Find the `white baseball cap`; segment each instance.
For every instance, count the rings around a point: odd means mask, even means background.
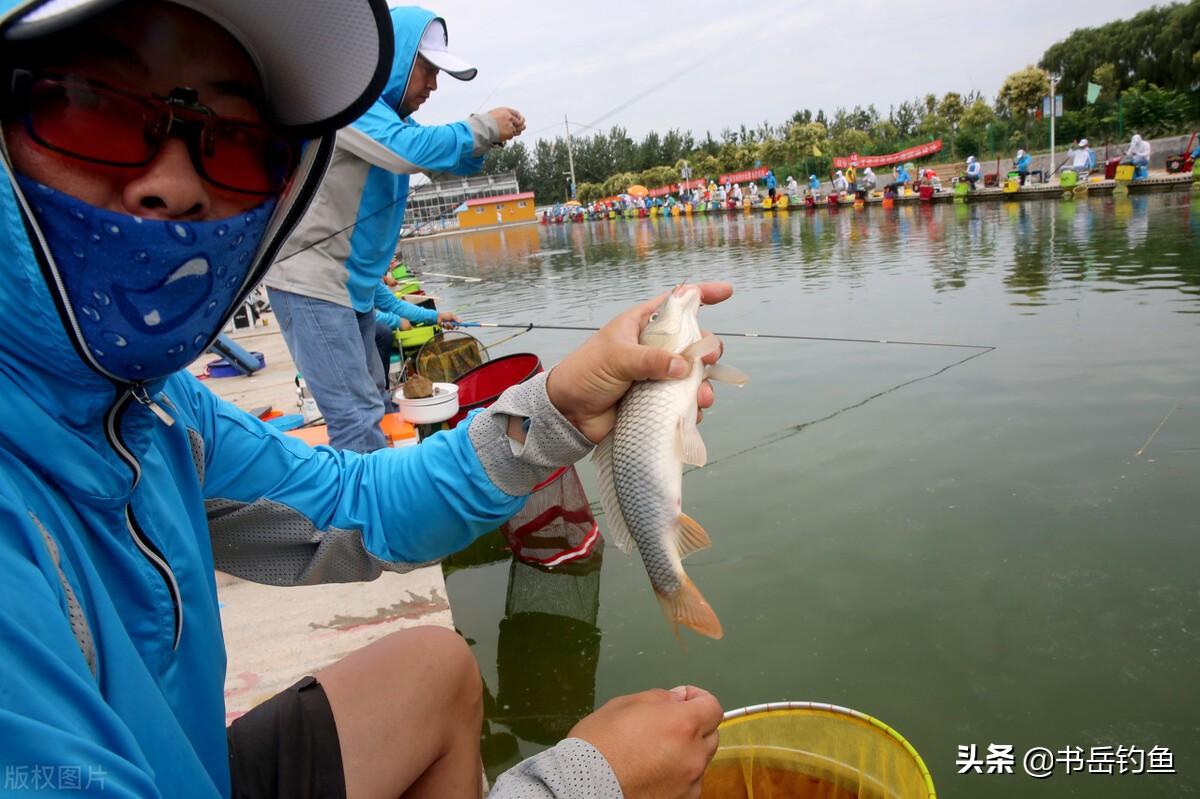
[[[428,61],[442,71],[462,81],[469,81],[476,77],[478,70],[463,59],[447,50],[448,35],[444,20],[435,17],[427,26],[418,46],[418,52]]]
[[[394,35],[385,0],[171,0],[212,20],[236,39],[255,63],[263,82],[268,104],[276,120],[304,136],[319,135],[343,127],[366,111],[386,85],[394,53]],[[115,5],[118,0],[50,0],[40,3],[29,0],[0,20],[0,42],[26,42],[60,31]]]

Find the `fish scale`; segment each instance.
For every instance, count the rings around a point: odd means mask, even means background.
[[[698,411],[697,394],[704,377],[742,385],[746,377],[733,368],[703,365],[703,357],[719,350],[719,341],[703,339],[698,320],[701,297],[698,287],[680,284],[648,318],[638,343],[682,356],[691,363],[690,372],[680,379],[635,382],[617,407],[614,428],[593,453],[600,496],[610,539],[627,553],[637,547],[664,615],[676,630],[681,624],[713,639],[724,635],[718,618],[683,569],[682,557],[711,545],[707,532],[695,521],[682,512],[682,469],[684,462],[699,466],[707,460],[704,445],[695,426]]]
[[[613,441],[613,475],[619,503],[628,528],[643,560],[653,587],[660,593],[675,593],[681,586],[679,558],[673,549],[675,540],[674,530],[680,509],[677,499],[681,494],[682,473],[678,470],[671,472],[662,469],[660,464],[678,462],[677,442],[679,414],[687,412],[688,397],[691,397],[691,414],[695,413],[695,392],[699,382],[700,367],[697,362],[693,377],[677,381],[644,382],[635,385],[621,403]],[[666,480],[645,478],[660,472]]]

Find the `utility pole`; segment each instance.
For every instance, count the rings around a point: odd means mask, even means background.
[[[573,157],[572,141],[569,126],[569,121],[566,115],[564,115],[564,123],[566,127],[566,136],[570,170],[570,184],[569,199],[575,199],[577,187]]]
[[[1052,74],[1049,76],[1050,84],[1049,108],[1050,124],[1050,159],[1049,164],[1052,176],[1055,167],[1055,119],[1056,103],[1055,99],[1056,79],[1056,75]]]

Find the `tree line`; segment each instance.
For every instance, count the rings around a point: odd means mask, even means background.
[[[636,142],[621,125],[571,136],[578,198],[584,202],[618,193],[635,183],[651,187],[677,182],[685,160],[695,177],[717,178],[719,174],[763,165],[775,169],[781,180],[790,173],[803,183],[809,174],[827,175],[834,156],[890,153],[941,137],[947,157],[1011,158],[1014,149],[1041,149],[1048,141],[1048,120],[1039,113],[1052,71],[1060,77],[1056,91],[1064,96],[1064,116],[1056,120],[1058,140],[1065,142],[1086,135],[1095,143],[1126,138],[1133,132],[1154,136],[1182,132],[1200,117],[1200,0],[1151,8],[1128,19],[1079,30],[1047,49],[1040,62],[1008,75],[992,103],[978,92],[927,94],[881,111],[872,105],[832,111],[799,109],[779,125],[764,121],[755,127],[725,128],[715,138],[709,130],[700,138],[685,130],[652,131]],[[567,143],[565,134],[529,145],[516,140],[486,156],[485,173],[516,172],[522,188],[536,192],[539,203],[567,200],[570,182]],[[1088,82],[1100,85],[1100,95],[1088,103]]]

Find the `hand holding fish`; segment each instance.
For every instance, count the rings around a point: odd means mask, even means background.
[[[717,727],[722,719],[722,707],[712,694],[693,686],[681,686],[670,691],[654,690],[614,698],[575,725],[568,736],[587,741],[605,756],[617,777],[625,796],[653,799],[677,799],[700,796],[702,775],[718,746]]]
[[[572,374],[559,385],[571,385],[604,397],[590,407],[589,429],[563,411],[589,437],[607,433],[593,453],[608,539],[628,554],[636,545],[664,614],[675,630],[681,624],[713,639],[724,635],[718,618],[683,569],[682,559],[712,545],[706,529],[682,511],[682,465],[704,466],[708,456],[697,427],[707,379],[741,385],[748,379],[736,369],[715,362],[721,353],[720,340],[702,333],[697,316],[702,302],[723,299],[733,293],[727,283],[701,286],[681,285],[660,299],[637,308],[607,326],[588,343],[603,350],[607,338],[613,340],[608,352],[626,352],[625,369],[605,373],[601,368]],[[636,335],[640,346],[629,345],[629,338]],[[604,357],[593,355],[591,360],[603,363]],[[586,353],[587,344],[576,353]]]
[[[666,295],[661,296],[639,305],[612,320],[554,368],[548,377],[547,392],[553,405],[592,442],[599,443],[613,428],[616,417],[616,406],[635,381],[686,377],[692,369],[689,360],[663,349],[639,344],[639,336]],[[710,305],[718,303],[732,296],[733,287],[724,281],[698,284],[703,304]],[[698,392],[698,408],[703,409],[713,405],[713,389],[704,381]],[[703,358],[705,364],[714,364],[721,355],[720,347]]]

